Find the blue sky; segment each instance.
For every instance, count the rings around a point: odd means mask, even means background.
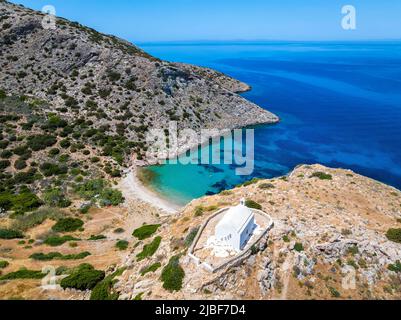
[[[334,40],[401,39],[401,0],[248,0],[93,0],[13,0],[12,2],[19,3],[31,8],[39,10],[45,5],[54,5],[58,15],[94,28],[102,32],[116,35],[134,42],[190,40]],[[345,5],[352,5],[356,8],[357,18],[357,30],[342,30],[341,23],[342,17],[341,8]]]

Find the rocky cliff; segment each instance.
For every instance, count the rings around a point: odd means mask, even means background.
[[[57,17],[55,29],[46,29],[41,25],[45,15],[1,0],[0,5],[0,85],[4,91],[11,94],[31,96],[46,102],[46,107],[42,107],[42,111],[56,113],[68,118],[82,117],[93,122],[96,127],[108,125],[110,131],[123,136],[134,144],[134,152],[142,159],[147,149],[145,137],[149,128],[167,128],[170,121],[177,121],[179,129],[185,128],[196,129],[204,128],[231,129],[256,124],[278,122],[278,117],[235,94],[250,89],[247,85],[213,70],[189,65],[162,61],[149,55],[134,45],[116,37],[99,33],[93,29]]]

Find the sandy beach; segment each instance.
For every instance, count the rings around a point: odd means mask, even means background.
[[[137,171],[136,167],[132,167],[126,172],[125,176],[119,184],[119,188],[122,192],[126,200],[137,199],[150,204],[169,214],[175,214],[183,208],[175,203],[169,201],[156,192],[148,188],[141,183],[137,177]]]

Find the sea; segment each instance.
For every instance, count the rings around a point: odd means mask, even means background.
[[[198,197],[218,193],[254,178],[272,178],[286,175],[299,165],[319,163],[329,167],[350,169],[356,172],[401,189],[401,41],[365,42],[195,42],[143,43],[139,46],[149,53],[164,60],[189,63],[215,69],[249,84],[253,89],[242,96],[279,116],[281,120],[278,124],[255,127],[254,169],[251,175],[237,176],[236,166],[228,164],[214,165],[189,165],[168,163],[147,168],[156,174],[150,186],[172,202],[183,205]]]

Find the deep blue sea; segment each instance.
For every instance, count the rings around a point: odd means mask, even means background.
[[[153,184],[154,188],[175,202],[183,204],[194,198],[221,191],[253,177],[271,178],[286,174],[299,164],[321,163],[330,167],[348,168],[401,189],[401,42],[303,43],[270,42],[244,43],[193,43],[141,44],[142,48],[153,55],[166,60],[189,63],[210,67],[230,75],[251,85],[253,90],[242,95],[248,99],[280,116],[282,122],[273,126],[258,127],[255,132],[255,170],[253,176],[244,177],[236,176],[233,166],[164,165],[150,168],[159,175]]]

